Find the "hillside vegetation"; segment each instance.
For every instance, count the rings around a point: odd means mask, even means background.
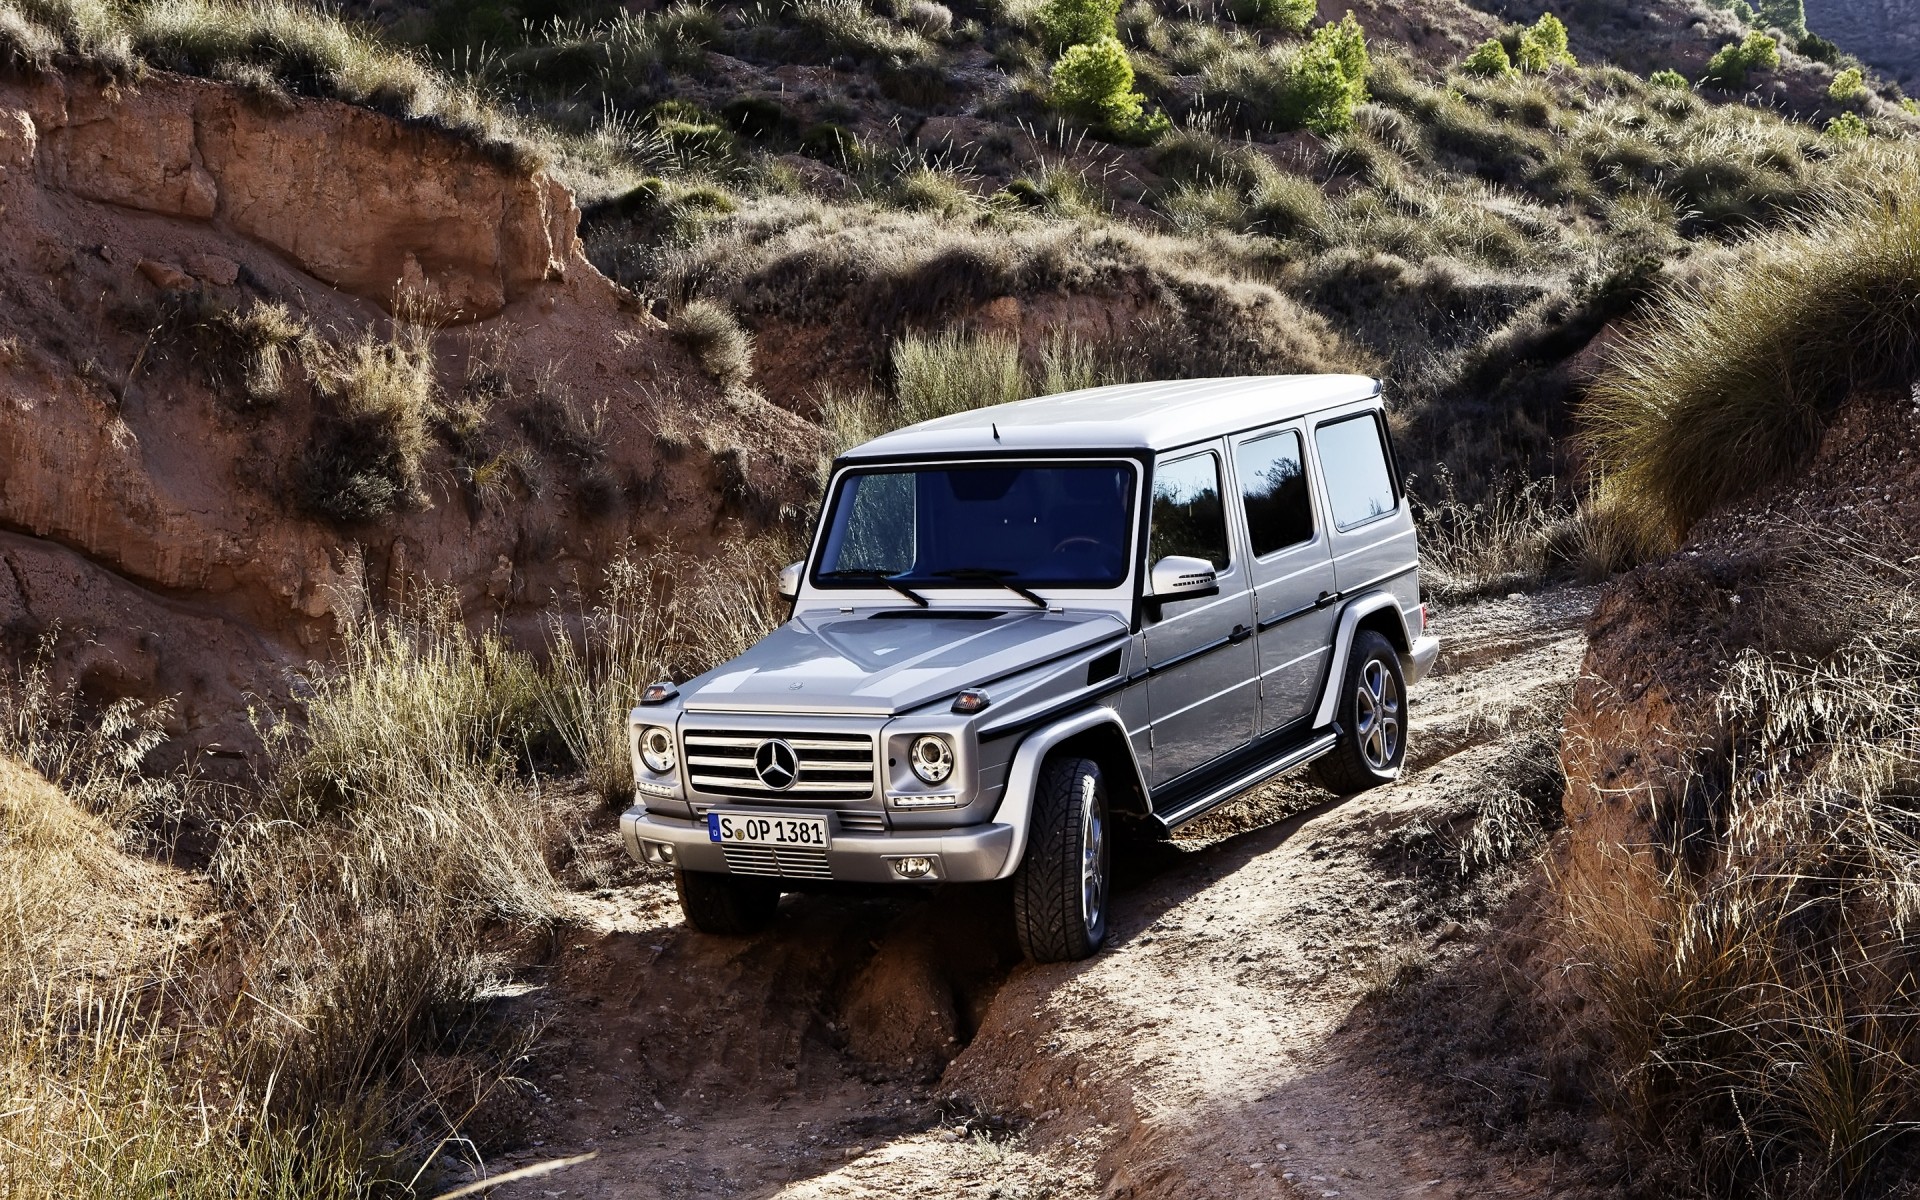
[[[804,514],[789,482],[821,479],[820,449],[972,405],[1123,379],[1345,369],[1382,375],[1446,592],[1516,589],[1578,558],[1597,572],[1669,549],[1695,522],[1804,465],[1844,396],[1912,373],[1914,323],[1912,108],[1776,7],[1591,6],[1511,23],[1486,8],[1367,4],[1330,14],[1290,0],[1181,5],[1092,0],[609,4],[394,4],[344,15],[280,2],[0,0],[0,62],[20,81],[71,74],[132,95],[163,71],[221,80],[266,112],[337,99],[477,150],[512,172],[549,168],[583,202],[585,248],[641,331],[703,375],[702,390],[649,395],[650,480],[612,479],[601,410],[565,387],[513,382],[475,349],[456,383],[426,348],[450,334],[397,309],[330,341],[259,309],[156,312],[169,351],[251,419],[270,418],[281,371],[308,377],[333,418],[288,495],[338,549],[393,531],[444,471],[474,521],[561,478],[579,515],[646,528],[663,474],[697,445],[714,512],[703,557],[628,554],[598,536],[599,571],[512,632],[443,592],[398,586],[330,608],[314,664],[247,716],[261,743],[242,781],[222,788],[156,758],[171,710],[70,687],[27,662],[11,673],[0,714],[0,860],[12,906],[0,914],[0,1192],[32,1196],[424,1195],[462,1180],[461,1148],[510,1139],[528,1101],[516,1072],[531,1032],[491,1020],[501,964],[552,951],[561,879],[595,869],[580,839],[626,785],[621,712],[644,681],[721,662],[778,617],[770,580]],[[1890,835],[1908,745],[1895,676],[1912,649],[1857,622],[1813,657],[1745,656],[1712,700],[1736,724],[1765,711],[1756,753],[1789,766],[1832,726],[1865,748],[1827,772],[1740,799],[1754,827],[1713,849],[1700,877],[1658,872],[1593,956],[1615,987],[1584,1081],[1627,1145],[1657,1145],[1724,1193],[1789,1164],[1808,1189],[1843,1190],[1873,1176],[1910,1117],[1905,984],[1909,835]],[[712,413],[765,412],[778,454],[700,441]],[[1821,980],[1835,953],[1864,973],[1815,1010],[1781,1009],[1781,981]],[[1697,960],[1665,930],[1739,952],[1708,998],[1672,971]],[[1796,857],[1812,829],[1849,852],[1849,870],[1822,874]],[[1811,891],[1830,920],[1811,944],[1781,913]],[[1576,398],[1605,365],[1585,446],[1570,452]],[[1833,1077],[1769,1074],[1794,1037]],[[1761,1152],[1736,1146],[1750,1095],[1768,1119]],[[79,889],[103,898],[85,921],[52,899]],[[1622,1033],[1641,1014],[1668,1041],[1649,1046]]]

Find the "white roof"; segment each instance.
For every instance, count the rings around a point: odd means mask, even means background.
[[[1165,450],[1288,419],[1378,395],[1380,382],[1361,375],[1297,375],[1152,382],[1087,389],[993,406],[931,420],[881,436],[845,453],[844,458],[887,458],[956,453],[1083,450]]]

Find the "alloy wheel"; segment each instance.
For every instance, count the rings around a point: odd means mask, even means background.
[[[1369,659],[1361,671],[1357,691],[1357,732],[1362,754],[1370,768],[1378,773],[1390,770],[1398,757],[1401,734],[1401,703],[1398,685],[1392,673],[1380,659]]]

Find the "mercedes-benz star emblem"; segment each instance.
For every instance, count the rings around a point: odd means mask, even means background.
[[[789,744],[779,739],[770,739],[761,743],[755,752],[754,759],[755,771],[761,782],[771,789],[781,791],[791,788],[798,780],[799,766],[797,754]]]

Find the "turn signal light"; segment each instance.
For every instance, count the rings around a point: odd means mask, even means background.
[[[641,705],[655,705],[664,703],[674,698],[678,694],[676,685],[666,679],[648,685],[644,691],[640,700]]]
[[[959,693],[952,703],[951,710],[954,714],[968,715],[980,712],[989,706],[991,700],[987,693],[978,689],[968,689]]]

